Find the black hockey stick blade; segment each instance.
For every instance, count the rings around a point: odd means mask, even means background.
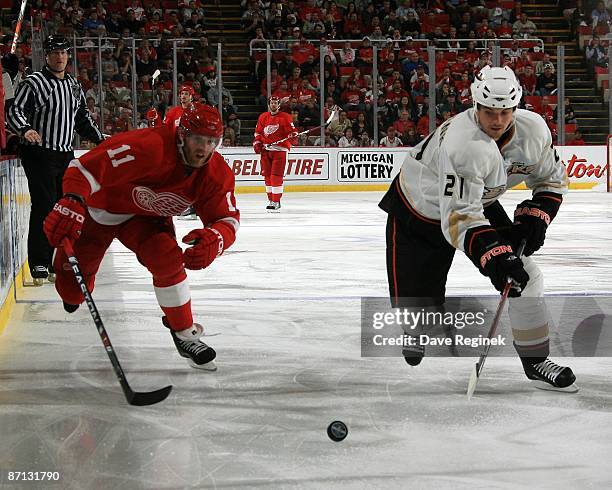
[[[103,345],[128,403],[135,406],[146,406],[155,404],[165,400],[172,390],[172,386],[167,386],[161,389],[150,392],[136,392],[132,390],[128,383],[118,358],[112,345],[94,301],[89,290],[70,242],[66,237],[62,243],[63,247],[76,280],[84,296],[85,300]]]
[[[127,391],[124,387],[124,391],[127,400],[130,405],[139,406],[147,406],[156,404],[166,399],[172,390],[172,385],[170,385],[155,391],[149,392],[134,392],[127,385]]]

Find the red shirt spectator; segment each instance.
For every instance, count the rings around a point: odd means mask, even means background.
[[[297,65],[301,65],[307,61],[309,55],[312,55],[315,59],[318,58],[318,54],[317,50],[314,45],[309,42],[306,38],[302,37],[299,43],[295,44],[292,48],[292,59]]]

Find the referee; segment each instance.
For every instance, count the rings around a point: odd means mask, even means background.
[[[66,72],[70,46],[64,36],[50,35],[43,44],[46,64],[43,69],[28,76],[17,87],[14,101],[7,114],[7,126],[21,136],[19,152],[28,183],[31,201],[28,241],[28,256],[31,273],[36,285],[42,285],[45,277],[54,282],[55,276],[51,267],[53,250],[43,232],[43,221],[62,194],[62,178],[69,163],[74,157],[72,142],[75,131],[84,138],[96,143],[103,141],[103,136],[90,116],[82,89],[76,78]]]

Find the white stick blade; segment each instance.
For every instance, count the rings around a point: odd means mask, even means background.
[[[157,80],[155,79],[160,76],[161,73],[159,69],[156,69],[153,74],[152,77],[153,80]]]
[[[479,378],[478,376],[477,363],[473,365],[473,367],[471,372],[467,390],[467,397],[470,401],[475,391]]]

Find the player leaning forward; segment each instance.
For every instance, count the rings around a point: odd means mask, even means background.
[[[515,347],[521,359],[526,375],[541,388],[575,391],[575,377],[570,368],[560,366],[549,360],[548,315],[543,299],[543,280],[541,271],[530,256],[543,245],[547,227],[556,215],[568,186],[565,169],[552,145],[551,133],[539,114],[516,108],[522,97],[522,88],[511,69],[484,67],[471,87],[474,107],[448,120],[420,144],[410,151],[403,164],[402,170],[379,205],[388,213],[387,230],[387,270],[392,304],[396,307],[415,303],[407,298],[420,298],[419,304],[436,307],[444,303],[446,280],[456,249],[463,250],[483,275],[488,276],[497,291],[502,291],[509,277],[512,281],[509,303],[509,311]],[[523,181],[533,192],[532,198],[518,204],[512,222],[497,199],[507,190]],[[417,346],[412,352],[404,351],[407,363],[417,365],[423,357],[423,348]],[[527,243],[522,261],[514,253],[523,238]]]
[[[164,313],[163,324],[168,327],[180,355],[187,358],[193,367],[214,370],[215,351],[200,340],[203,333],[201,325],[193,322],[190,294],[185,269],[205,269],[235,241],[240,215],[235,206],[234,177],[221,155],[215,151],[223,135],[223,124],[216,108],[198,104],[182,113],[178,129],[166,125],[118,134],[84,155],[71,162],[63,180],[63,195],[45,221],[44,229],[50,243],[57,248],[53,263],[57,272],[56,289],[63,300],[66,311],[73,312],[84,299],[67,263],[66,255],[61,247],[64,237],[74,242],[74,250],[90,288],[93,288],[95,277],[105,252],[115,238],[135,253],[138,260],[151,272],[157,300]],[[180,214],[192,204],[205,227],[188,232],[182,242],[192,245],[183,252],[177,243],[172,217]]]
[[[268,101],[269,111],[263,113],[259,116],[255,130],[253,146],[255,152],[261,155],[260,161],[265,183],[266,191],[269,201],[266,209],[277,212],[281,206],[280,202],[283,192],[283,183],[288,151],[289,151],[297,133],[290,114],[280,111],[281,101],[277,96],[271,96]]]

